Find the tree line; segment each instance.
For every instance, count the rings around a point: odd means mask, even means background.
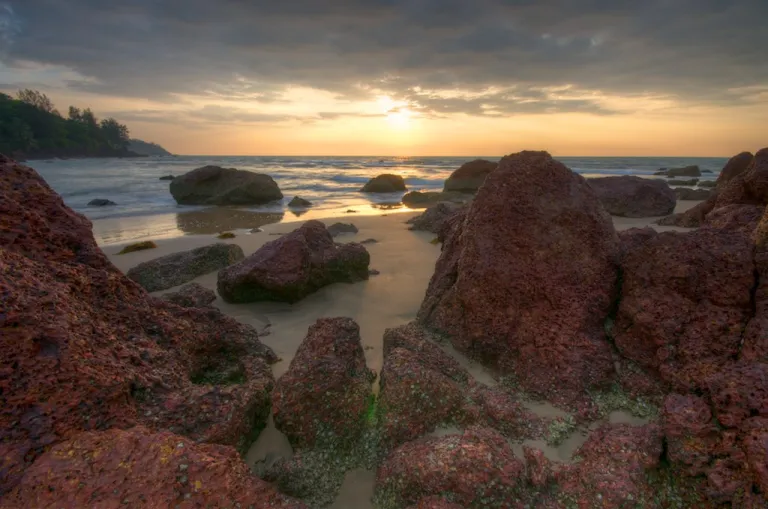
[[[129,129],[112,118],[98,120],[92,111],[88,108],[82,110],[73,106],[69,107],[66,118],[59,112],[45,94],[35,90],[25,89],[18,92],[16,98],[0,92],[0,152],[18,159],[40,157],[98,157],[131,156],[136,155],[128,150],[130,140]]]

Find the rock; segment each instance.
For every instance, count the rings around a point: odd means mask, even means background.
[[[110,200],[106,199],[92,199],[88,204],[88,206],[102,207],[103,206],[114,206],[117,204],[116,203]]]
[[[762,495],[763,503],[767,502],[768,496],[768,419],[758,417],[747,420],[744,424],[745,433],[742,439],[743,448],[746,455],[747,464],[754,480],[754,485]]]
[[[517,500],[523,507],[524,495],[522,488],[525,478],[524,466],[515,456],[503,436],[487,428],[471,427],[459,435],[451,435],[435,438],[422,439],[402,445],[391,454],[378,469],[376,477],[376,492],[374,496],[380,507],[401,507],[416,503],[424,497],[433,496],[444,496],[464,507],[506,507],[510,500]]]
[[[426,209],[424,213],[407,221],[410,225],[409,230],[428,231],[437,234],[445,227],[446,223],[451,217],[462,209],[462,205],[449,202],[441,202]]]
[[[710,377],[708,381],[708,387],[712,399],[712,403],[718,422],[726,428],[739,428],[749,417],[768,417],[768,363],[753,363],[745,362],[729,367]]]
[[[543,152],[523,152],[504,158],[478,193],[465,218],[451,227],[418,316],[420,322],[447,335],[457,349],[490,364],[498,366],[502,373],[516,373],[522,389],[568,406],[582,400],[587,388],[608,383],[613,375],[613,364],[603,325],[614,299],[618,267],[619,243],[610,218],[585,180]]]
[[[116,254],[120,255],[139,251],[158,248],[154,242],[150,241],[143,241],[126,245],[121,251]]]
[[[305,509],[306,505],[278,493],[273,487],[252,475],[246,465],[232,448],[209,444],[201,444],[168,432],[153,433],[144,427],[138,426],[128,430],[116,429],[86,432],[58,444],[41,456],[25,473],[17,487],[3,498],[3,507],[116,507],[120,505],[128,507],[170,507],[181,503],[190,507],[251,507],[255,509]]]
[[[701,171],[697,165],[691,165],[684,167],[676,168],[672,168],[668,169],[667,174],[670,177],[701,177]]]
[[[197,308],[204,307],[209,307],[216,299],[216,295],[214,291],[206,288],[197,283],[190,283],[181,287],[178,291],[164,294],[161,298],[174,304],[184,307],[193,307]]]
[[[380,275],[380,271],[379,271],[375,269],[369,269],[368,274],[369,272],[369,276],[371,276]]]
[[[333,237],[343,234],[355,234],[359,232],[358,228],[354,224],[348,223],[337,223],[339,222],[333,224],[327,228],[328,233]]]
[[[324,286],[339,282],[351,283],[368,279],[370,256],[363,245],[352,243],[336,245],[324,224],[318,221],[308,221],[298,229],[264,245],[254,253],[240,262],[219,271],[217,287],[219,295],[227,302],[236,303],[262,301],[296,302]]]
[[[159,180],[164,181],[174,180],[176,176],[168,174],[170,175],[162,176],[159,179]]]
[[[716,183],[718,187],[722,187],[728,182],[745,171],[746,171],[753,159],[753,154],[749,152],[742,152],[730,158],[719,174]]]
[[[708,189],[717,187],[717,183],[716,181],[708,180],[703,180],[698,182],[698,186],[701,188],[706,188]]]
[[[264,426],[268,415],[273,378],[267,362],[276,362],[276,354],[260,342],[256,330],[212,309],[182,308],[152,297],[113,266],[96,245],[87,219],[68,208],[35,171],[25,166],[8,163],[0,165],[0,293],[4,300],[0,316],[0,347],[3,351],[0,424],[0,492],[7,493],[46,450],[85,431],[103,431],[113,428],[127,429],[140,424],[154,431],[167,431],[189,437],[192,441],[225,444],[241,449],[252,440],[252,433]],[[63,487],[59,505],[72,506]],[[138,494],[146,487],[134,482],[130,488]],[[37,472],[45,472],[49,466],[44,462]],[[41,506],[30,499],[25,507]],[[24,485],[33,490],[34,480]],[[54,491],[45,497],[59,496]]]
[[[367,367],[357,324],[349,318],[322,318],[310,327],[287,371],[278,381],[273,393],[272,409],[276,428],[284,433],[295,448],[313,447],[319,443],[339,449],[344,449],[359,438],[363,430],[372,392],[371,385],[376,375]]]
[[[186,283],[202,275],[222,269],[245,258],[242,248],[235,244],[216,243],[190,250],[169,254],[140,264],[132,268],[127,272],[127,276],[138,283],[149,292],[164,290]]]
[[[170,192],[177,203],[187,205],[257,205],[283,199],[283,195],[275,181],[268,175],[248,171],[209,165],[204,167],[198,168],[173,179],[170,185]]]
[[[667,175],[669,170],[666,168],[660,168],[659,170],[653,173],[653,175],[658,176],[665,176]]]
[[[302,198],[298,196],[296,196],[289,202],[288,207],[297,208],[307,208],[312,206],[312,203],[308,200]]]
[[[449,192],[476,193],[487,177],[497,167],[497,163],[481,159],[477,159],[463,164],[461,167],[454,171],[446,181],[444,185],[444,191]]]
[[[741,233],[705,228],[687,233],[665,232],[657,235],[624,256],[622,293],[613,330],[614,341],[621,355],[643,367],[659,373],[661,379],[678,391],[686,392],[702,388],[708,375],[738,354],[742,332],[751,313],[750,294],[755,281],[751,245],[747,236]]]
[[[727,205],[715,209],[710,212],[703,221],[702,226],[716,228],[733,231],[740,231],[750,237],[755,230],[763,214],[765,207],[754,205],[737,205]]]
[[[720,439],[718,431],[712,419],[712,413],[709,406],[703,398],[691,395],[670,394],[665,399],[663,409],[663,420],[664,432],[667,443],[667,456],[671,462],[681,465],[687,475],[694,476],[701,475],[707,472],[710,462],[714,455]]]
[[[684,186],[695,186],[700,181],[697,177],[692,179],[686,179],[688,180],[680,179],[671,179],[666,182],[669,186],[675,186],[673,185]]]
[[[442,497],[436,496],[431,496],[429,497],[425,497],[419,500],[417,504],[409,506],[407,509],[464,509],[462,505],[455,504]]]
[[[658,234],[656,230],[650,227],[646,227],[642,228],[632,228],[618,232],[618,236],[620,241],[620,247],[622,258],[627,254],[637,249]]]
[[[404,180],[401,176],[392,174],[383,174],[375,177],[365,184],[361,190],[361,192],[370,193],[386,193],[404,191],[407,189]]]
[[[551,462],[547,459],[542,451],[528,446],[523,446],[523,451],[526,462],[526,467],[527,479],[530,484],[537,488],[544,488],[553,478],[553,470]]]
[[[596,194],[608,213],[615,216],[632,217],[647,217],[668,215],[673,212],[676,204],[675,194],[666,183],[660,180],[647,179],[633,176],[615,176],[611,177],[594,178],[587,181]]]
[[[754,315],[750,321],[744,333],[743,345],[740,354],[741,361],[757,361],[768,363],[768,214],[764,213],[754,232],[756,280],[753,299],[755,308]]]
[[[265,472],[262,478],[266,481],[272,483],[283,493],[300,499],[310,507],[314,508],[330,506],[336,498],[344,480],[344,469],[335,464],[338,457],[330,457],[326,451],[316,450],[300,450],[290,458],[280,458],[269,468]]]
[[[412,191],[404,195],[402,199],[403,203],[410,208],[425,208],[438,203],[442,202],[465,203],[471,200],[472,196],[461,192],[428,192]]]
[[[360,243],[364,245],[373,244],[375,244],[379,242],[378,240],[371,238],[361,241]]]
[[[683,187],[673,188],[678,200],[691,201],[702,201],[708,199],[712,195],[712,191],[705,189],[694,189]]]
[[[225,240],[227,239],[236,238],[236,234],[232,232],[222,232],[217,235],[217,239]]]

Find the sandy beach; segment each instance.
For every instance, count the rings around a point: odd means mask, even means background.
[[[296,350],[306,334],[308,327],[321,317],[348,316],[358,323],[368,366],[378,373],[383,365],[382,338],[385,329],[407,323],[415,318],[440,253],[440,245],[430,243],[436,236],[428,232],[410,231],[405,222],[422,211],[394,212],[376,215],[344,214],[336,217],[318,218],[328,226],[336,222],[351,222],[358,227],[359,233],[338,235],[336,242],[359,242],[371,238],[378,242],[365,245],[371,256],[371,267],[381,273],[361,283],[330,285],[294,304],[272,303],[228,304],[219,297],[213,304],[226,314],[265,333],[261,340],[273,349],[281,360],[272,367],[276,378],[285,373]],[[101,247],[113,263],[124,273],[137,264],[171,253],[188,250],[216,242],[228,242],[238,244],[248,256],[270,241],[297,228],[306,218],[293,216],[287,221],[266,225],[262,217],[233,209],[210,209],[208,213],[197,212],[194,221],[175,220],[186,225],[187,235],[154,239],[158,248],[120,255],[122,244],[110,243]],[[374,472],[353,469],[348,474],[332,509],[367,509],[371,507],[369,500],[374,488]],[[246,464],[253,466],[270,458],[292,456],[292,450],[287,438],[276,429],[271,415],[266,428],[245,456]],[[540,448],[548,459],[558,462],[570,462],[574,452],[587,438],[589,429],[575,431],[555,448],[540,439],[511,444],[516,453],[522,457],[522,445]],[[495,377],[480,365],[470,361],[447,344],[440,345],[479,381],[488,385],[496,385]],[[616,231],[650,226],[660,231],[686,231],[682,228],[653,225],[656,218],[634,218],[612,217]],[[525,407],[538,415],[550,418],[562,417],[565,413],[548,403],[529,401]],[[607,417],[608,422],[638,425],[646,421],[618,410]],[[94,231],[118,231],[120,224],[112,220],[95,221]],[[217,275],[213,272],[193,280],[207,288],[216,289]],[[684,212],[700,202],[680,200],[674,212]],[[224,241],[218,240],[215,233],[221,231],[234,231],[237,237]],[[458,429],[448,428],[435,431],[434,436],[455,433]],[[168,224],[174,218],[160,217],[161,224]],[[261,228],[262,232],[250,233],[250,228]],[[156,294],[174,291],[179,288],[172,288]],[[601,422],[596,422],[589,428],[596,428]]]

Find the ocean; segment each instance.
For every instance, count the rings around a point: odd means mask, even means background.
[[[94,221],[98,242],[113,243],[155,236],[165,236],[197,232],[194,228],[180,227],[198,221],[200,215],[191,214],[205,207],[177,206],[168,189],[169,181],[158,180],[163,175],[179,175],[204,165],[218,165],[269,174],[275,179],[285,196],[283,202],[255,207],[241,207],[232,215],[254,212],[274,214],[273,221],[296,219],[295,215],[285,214],[287,202],[297,195],[314,202],[310,215],[301,218],[334,216],[348,209],[361,213],[381,213],[381,205],[399,202],[403,193],[376,195],[363,194],[358,191],[370,178],[382,173],[395,173],[404,177],[409,190],[440,191],[446,178],[463,163],[478,157],[249,157],[163,156],[131,159],[36,160],[27,163],[38,171],[53,189],[61,195],[67,205]],[[635,175],[649,177],[660,168],[696,165],[713,173],[705,173],[703,179],[715,179],[725,163],[727,158],[602,157],[556,157],[573,170],[587,177],[618,175]],[[112,200],[118,205],[106,207],[89,207],[87,202],[97,198]],[[108,219],[123,226],[100,230],[97,223]],[[175,226],[161,227],[161,223],[152,218],[174,217]],[[492,161],[500,157],[481,157]],[[196,218],[188,222],[183,218]],[[251,224],[242,217],[241,222]]]

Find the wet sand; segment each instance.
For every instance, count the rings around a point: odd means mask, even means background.
[[[346,214],[333,218],[318,218],[329,225],[335,222],[351,222],[359,228],[359,233],[338,236],[336,242],[361,241],[372,237],[379,242],[365,245],[371,255],[371,268],[381,272],[367,281],[354,284],[337,284],[326,287],[295,304],[269,303],[229,304],[218,298],[213,304],[225,313],[260,330],[268,326],[269,333],[261,340],[272,348],[282,360],[272,367],[276,378],[284,373],[311,324],[321,317],[347,316],[359,324],[368,365],[379,373],[382,365],[382,338],[385,329],[407,323],[415,318],[440,253],[440,246],[429,243],[435,237],[432,233],[408,231],[405,221],[421,212],[388,213],[378,215]],[[113,243],[120,233],[99,242],[111,261],[124,272],[139,263],[170,253],[187,250],[216,242],[237,243],[248,256],[266,243],[300,226],[296,221],[267,224],[263,217],[226,209],[204,213],[198,212],[181,220],[174,218],[176,230],[163,230],[162,235],[146,237],[156,242],[159,248],[116,256],[123,244]],[[368,509],[373,491],[374,473],[365,471],[351,471],[347,475],[337,500],[331,507],[335,509]],[[269,457],[290,456],[294,453],[285,436],[275,429],[272,417],[245,457],[250,466]],[[541,440],[510,444],[522,458],[522,445],[538,446],[552,461],[571,461],[574,453],[587,438],[587,430],[577,430],[557,447],[551,447]],[[491,385],[496,383],[493,374],[443,343],[442,348],[459,361],[478,381]],[[629,219],[614,217],[614,225],[618,231],[634,227],[654,226],[659,231],[687,231],[682,228],[657,226],[652,224],[656,218]],[[544,417],[555,418],[565,416],[564,412],[545,402],[526,402],[526,408]],[[94,231],[116,231],[120,224],[111,219],[95,222]],[[606,420],[639,424],[644,422],[622,412],[614,412]],[[216,290],[216,272],[196,278],[195,282]],[[224,241],[217,239],[215,233],[226,230],[235,232],[238,237]],[[687,210],[699,202],[680,201],[676,212]],[[248,230],[260,226],[263,232],[250,234]],[[461,432],[454,428],[435,433]],[[296,217],[301,222],[309,216]]]

